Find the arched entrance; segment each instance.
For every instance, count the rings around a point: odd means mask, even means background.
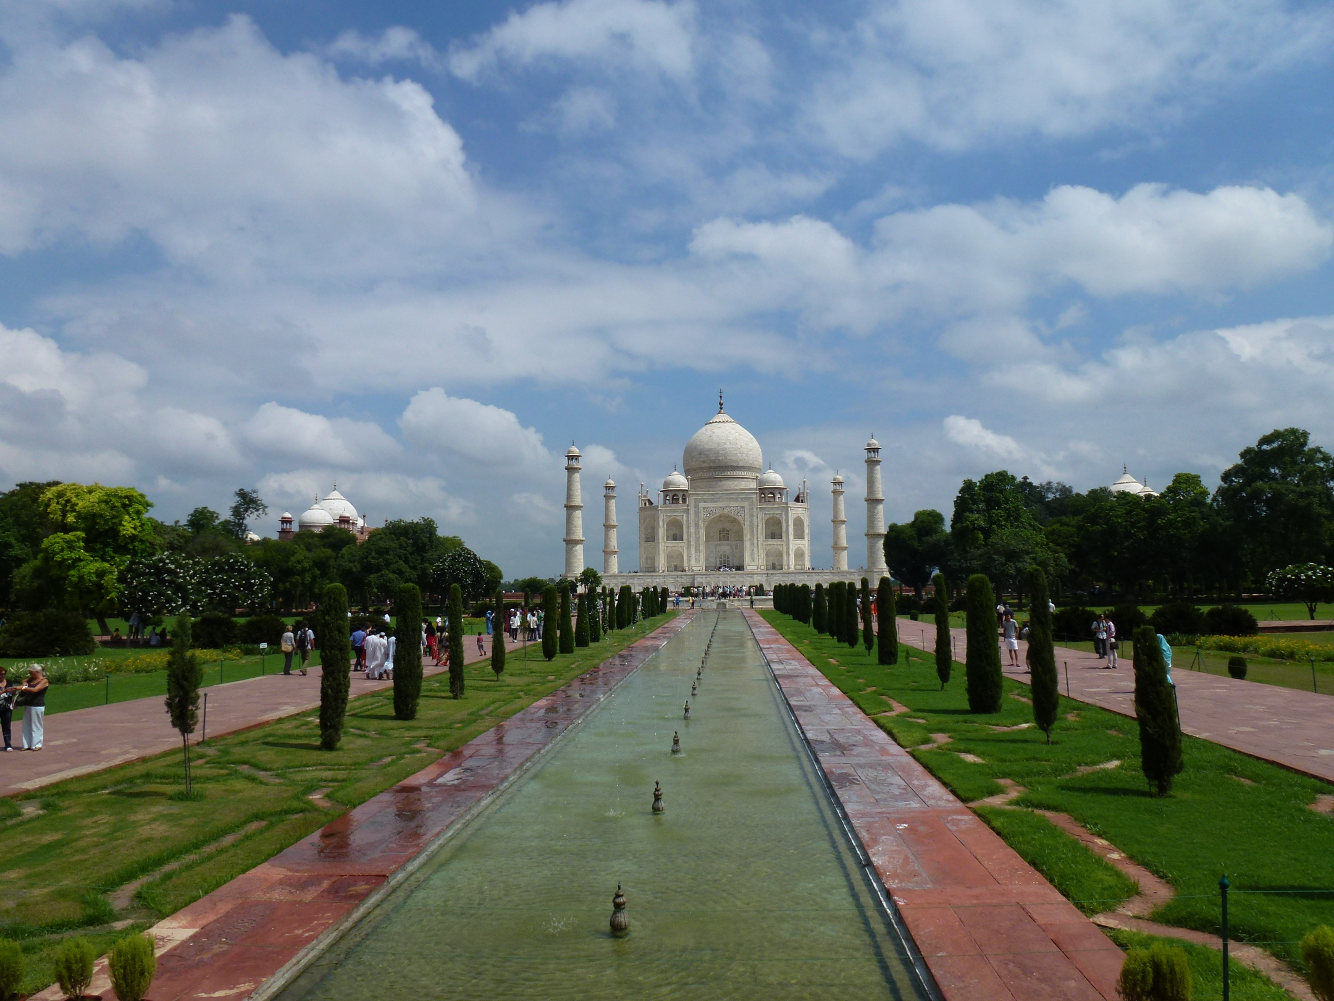
[[[705,525],[705,565],[707,570],[715,570],[721,568],[744,568],[745,554],[744,528],[741,522],[734,516],[727,514],[719,514],[712,519]]]

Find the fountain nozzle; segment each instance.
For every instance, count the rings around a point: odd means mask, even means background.
[[[628,915],[626,913],[626,898],[619,883],[617,890],[613,897],[613,913],[610,920],[610,927],[612,934],[618,936],[626,934],[629,929]]]
[[[665,807],[663,801],[663,793],[660,786],[660,782],[655,781],[655,788],[653,794],[652,812],[657,813],[661,813],[665,812]]]
[[[691,692],[692,697],[696,695],[696,685],[693,681],[692,683],[692,687]]]
[[[672,755],[681,753],[679,738],[679,732],[674,732],[673,740],[671,750]]]
[[[684,706],[684,718],[688,720],[690,717],[690,705],[688,699]]]

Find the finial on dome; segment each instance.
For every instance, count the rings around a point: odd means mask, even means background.
[[[719,413],[724,413],[723,391],[720,387],[719,396]]]
[[[1123,475],[1124,475],[1128,474],[1128,470],[1126,464],[1123,463]]]

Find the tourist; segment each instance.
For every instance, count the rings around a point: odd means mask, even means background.
[[[121,633],[119,627],[114,627],[110,638],[113,643],[122,639]]]
[[[1020,667],[1018,657],[1018,635],[1017,624],[1012,613],[1006,612],[1002,624],[1004,635],[1004,641],[1008,656],[1009,666],[1016,668]]]
[[[537,613],[536,628],[536,634],[535,639],[541,639],[543,634],[545,614],[545,609],[543,609]]]
[[[299,642],[298,644],[301,654],[301,675],[306,677],[309,659],[314,648],[315,639],[315,635],[312,629],[307,624],[302,631],[304,638],[304,643]]]
[[[528,616],[528,638],[529,642],[535,642],[538,637],[538,632],[539,620],[536,610],[530,609]]]
[[[382,677],[386,677],[392,680],[394,668],[394,659],[396,648],[396,636],[391,634],[387,637],[386,644],[387,652],[384,666],[381,673]]]
[[[11,732],[13,710],[18,691],[18,687],[8,680],[6,667],[0,665],[0,730],[3,734],[4,742],[4,750],[8,752],[13,750]]]
[[[350,639],[355,656],[354,670],[366,670],[365,643],[368,633],[359,626],[352,633]]]
[[[438,664],[438,648],[437,650],[438,637],[434,623],[427,619],[424,624],[424,632],[425,640],[431,659]]]
[[[485,654],[483,635],[479,632],[476,636],[477,647],[479,658]]]
[[[1104,618],[1100,613],[1092,623],[1091,628],[1094,639],[1094,652],[1100,658],[1105,657],[1104,646],[1106,633],[1105,632]]]
[[[289,624],[282,635],[280,643],[280,648],[284,657],[284,668],[283,673],[286,677],[291,675],[291,667],[293,655],[296,649],[296,640],[292,628]]]
[[[367,679],[378,679],[382,673],[387,654],[387,645],[379,629],[368,632],[363,642],[365,670]]]
[[[24,716],[22,725],[23,749],[35,751],[42,749],[44,733],[44,721],[46,690],[49,686],[49,681],[45,675],[43,668],[37,665],[32,665],[25,683],[19,687],[16,705],[24,709]]]
[[[1168,683],[1174,685],[1171,675],[1172,657],[1172,649],[1165,637],[1161,634],[1157,634],[1157,638],[1163,658],[1165,667],[1166,679]]]
[[[1118,669],[1118,655],[1117,651],[1118,647],[1116,626],[1113,620],[1107,619],[1105,623],[1106,636],[1107,666],[1111,669]]]

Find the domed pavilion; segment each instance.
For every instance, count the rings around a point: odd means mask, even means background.
[[[295,532],[293,528],[293,516],[285,511],[280,518],[279,540],[287,541],[298,531],[308,531],[321,532],[329,528],[338,528],[353,532],[358,543],[363,542],[374,529],[369,527],[364,516],[339,492],[335,483],[333,491],[323,498],[317,496],[314,503],[297,519]]]

